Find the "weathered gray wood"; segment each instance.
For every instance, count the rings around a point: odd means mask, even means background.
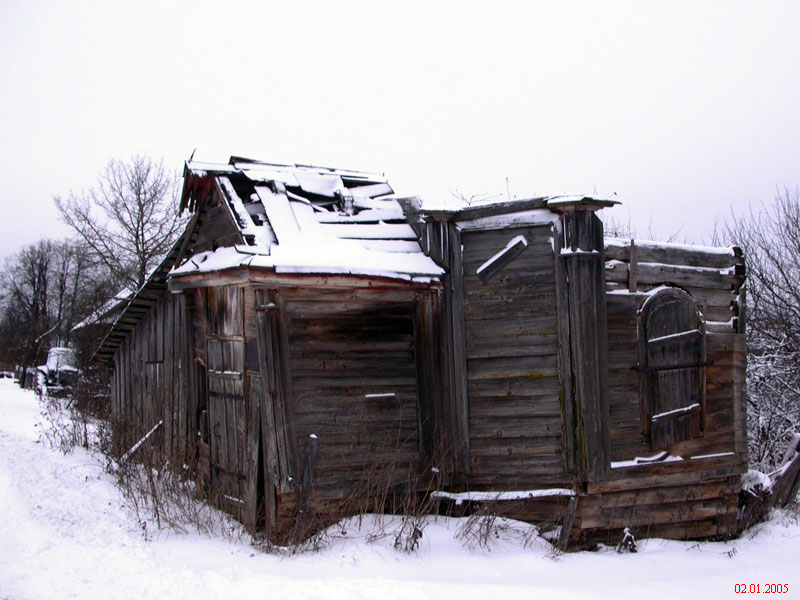
[[[640,366],[646,369],[667,369],[652,371],[642,371],[643,407],[644,431],[650,431],[653,450],[668,448],[679,441],[701,435],[705,398],[705,353],[703,324],[693,299],[682,290],[666,289],[648,299],[641,311],[640,333],[641,353],[645,363]],[[694,368],[668,369],[668,367],[689,364],[699,365]],[[690,412],[686,409],[696,404],[700,410]],[[658,418],[670,412],[670,418]]]
[[[464,315],[464,278],[461,233],[457,228],[450,226],[447,231],[448,252],[450,259],[450,293],[448,310],[450,314],[452,338],[450,354],[453,368],[452,389],[454,405],[452,407],[455,420],[454,437],[458,464],[462,473],[468,475],[471,469],[469,445],[469,434],[466,359],[466,341]]]
[[[528,248],[527,243],[523,236],[519,236],[511,241],[507,246],[494,256],[490,257],[477,267],[476,273],[483,282],[487,283],[502,269],[508,265],[524,252]]]
[[[728,289],[738,290],[744,279],[744,275],[723,273],[718,270],[704,269],[697,267],[686,267],[653,263],[639,262],[637,266],[637,285],[667,283],[682,286],[692,286],[701,288]],[[606,264],[606,280],[628,285],[629,279],[629,264],[620,262]]]
[[[265,483],[265,495],[269,496],[272,487],[279,485],[284,493],[291,489],[284,481],[280,467],[278,443],[278,431],[276,418],[277,402],[276,396],[278,392],[276,359],[274,355],[275,349],[273,344],[272,321],[266,310],[258,310],[256,314],[257,326],[257,342],[259,351],[261,404],[260,418],[262,437],[262,448],[264,455]],[[266,290],[256,289],[256,305],[265,306],[270,301]]]
[[[274,304],[278,308],[268,311],[268,317],[271,321],[274,353],[276,364],[275,372],[279,378],[277,383],[276,424],[278,433],[277,440],[282,473],[286,485],[292,489],[299,475],[299,471],[294,422],[294,410],[292,390],[292,380],[289,357],[288,326],[288,317],[285,302],[277,292],[270,291],[270,304]]]
[[[382,303],[378,297],[371,302],[343,303],[334,301],[287,303],[295,429],[301,443],[312,432],[320,437],[320,449],[317,459],[315,494],[341,498],[351,492],[365,495],[385,478],[401,482],[417,476],[421,465],[430,466],[429,460],[421,457],[420,427],[425,424],[425,411],[436,410],[437,393],[424,398],[422,387],[434,383],[435,376],[425,371],[437,367],[435,360],[425,360],[427,355],[438,351],[429,347],[435,338],[431,324],[434,293],[421,294],[416,304]],[[434,443],[430,451],[435,455],[437,449]]]
[[[297,543],[301,541],[304,534],[304,527],[308,511],[308,505],[314,482],[314,468],[316,462],[318,439],[314,433],[309,436],[299,495],[298,507],[296,521],[295,542]]]
[[[628,290],[632,293],[636,292],[638,287],[638,260],[637,249],[634,241],[632,238],[630,242],[629,259],[629,273]]]
[[[741,248],[732,248],[730,253],[710,252],[698,247],[694,248],[690,247],[665,244],[657,244],[637,243],[632,239],[629,244],[611,244],[605,246],[606,260],[617,260],[625,262],[634,262],[631,258],[632,249],[635,248],[636,260],[641,262],[720,269],[729,268],[743,263]]]
[[[573,496],[569,498],[567,510],[563,519],[557,545],[561,550],[566,549],[574,523],[578,500],[578,496]]]
[[[480,481],[494,481],[498,474],[529,478],[551,477],[563,470],[559,392],[557,304],[555,287],[556,265],[551,239],[553,235],[552,225],[513,228],[503,231],[472,231],[462,237],[464,252],[464,297],[471,461],[470,485]],[[482,281],[475,271],[487,258],[506,248],[509,240],[523,235],[527,243],[526,249],[491,280]],[[540,394],[547,399],[543,402],[538,402]]]
[[[259,515],[259,470],[261,463],[261,429],[260,425],[261,401],[260,377],[249,377],[249,407],[246,452],[246,494],[245,498],[246,505],[244,513],[244,521],[247,528],[251,533],[255,532]]]
[[[414,329],[414,341],[419,408],[418,414],[420,449],[420,462],[424,465],[431,464],[436,465],[441,464],[441,425],[444,411],[438,407],[441,403],[437,401],[440,396],[438,383],[439,379],[435,349],[434,300],[432,294],[422,294],[415,304]]]
[[[572,375],[569,311],[569,285],[567,277],[567,269],[563,260],[555,259],[555,290],[558,308],[557,319],[559,378],[561,384],[561,395],[560,393],[563,432],[563,457],[566,470],[573,473],[577,468],[577,443],[576,410]],[[562,233],[554,230],[554,252],[556,256],[560,257],[564,239]]]
[[[609,417],[607,382],[607,325],[602,230],[602,224],[593,212],[567,208],[564,213],[565,245],[569,251],[561,254],[566,263],[569,285],[570,346],[576,410],[576,421],[580,439],[578,448],[581,452],[577,465],[580,473],[590,481],[597,481],[604,478],[608,467],[610,452],[608,425]]]

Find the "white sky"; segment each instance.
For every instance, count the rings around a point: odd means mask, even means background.
[[[744,209],[750,201],[770,200],[778,187],[800,185],[800,2],[552,2],[266,2],[48,2],[0,0],[0,207],[0,259],[41,237],[67,234],[57,219],[51,196],[91,186],[107,160],[140,152],[162,159],[177,171],[196,147],[196,159],[226,162],[231,153],[276,162],[310,163],[385,172],[398,192],[419,195],[432,204],[452,199],[451,192],[506,194],[506,177],[513,196],[567,192],[615,195],[624,205],[614,211],[619,221],[631,221],[645,238],[649,226],[663,237],[683,228],[679,237],[699,241],[710,232],[714,215]]]

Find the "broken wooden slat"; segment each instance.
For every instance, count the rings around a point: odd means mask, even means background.
[[[528,243],[523,235],[518,235],[511,240],[504,248],[478,267],[476,273],[483,282],[487,283],[490,279],[527,249]]]

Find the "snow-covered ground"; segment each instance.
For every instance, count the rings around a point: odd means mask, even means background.
[[[558,555],[541,539],[525,548],[509,533],[502,533],[489,551],[468,549],[454,537],[460,523],[452,519],[439,519],[426,525],[418,552],[406,554],[393,549],[391,537],[367,542],[354,526],[347,526],[348,537],[334,538],[330,546],[319,552],[288,556],[266,554],[253,550],[246,535],[233,540],[190,534],[162,533],[145,537],[137,520],[126,510],[111,476],[106,473],[102,460],[78,448],[66,456],[38,441],[36,423],[41,419],[36,396],[15,386],[9,379],[0,383],[0,599],[23,600],[73,598],[89,599],[270,598],[415,598],[480,598],[486,600],[517,598],[667,598],[671,599],[736,597],[735,584],[759,584],[763,594],[767,584],[788,584],[787,598],[800,597],[800,526],[797,515],[780,513],[739,540],[726,543],[683,543],[652,539],[640,543],[637,554],[616,554],[612,549]]]

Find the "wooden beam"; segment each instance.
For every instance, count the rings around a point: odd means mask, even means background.
[[[606,260],[618,260],[624,262],[633,262],[632,256],[634,251],[637,261],[647,263],[659,263],[678,266],[686,266],[719,269],[725,269],[738,265],[744,264],[741,249],[732,246],[727,253],[724,248],[716,249],[708,249],[667,244],[659,244],[643,242],[636,243],[632,239],[629,244],[623,244],[621,240],[616,240],[605,246]]]
[[[576,424],[580,456],[577,464],[579,475],[589,481],[603,480],[610,462],[609,417],[607,373],[607,324],[602,224],[593,211],[574,208],[563,212],[566,251],[560,253],[560,259],[564,260],[569,282],[569,309],[571,368],[573,376],[576,410]]]
[[[527,249],[528,245],[527,241],[524,236],[520,235],[512,239],[504,248],[478,267],[476,273],[481,280],[486,283],[501,270],[510,263]]]

